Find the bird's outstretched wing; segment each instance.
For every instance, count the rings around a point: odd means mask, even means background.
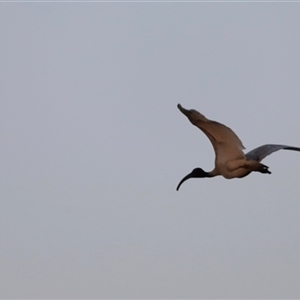
[[[245,149],[241,141],[237,135],[228,127],[220,123],[208,119],[203,115],[194,109],[188,110],[184,108],[178,103],[177,107],[183,114],[187,116],[191,123],[203,131],[207,136],[210,140],[214,147],[214,149],[218,142],[220,143],[227,144],[233,147],[240,149]]]
[[[291,146],[283,145],[271,144],[267,144],[256,148],[252,150],[246,154],[246,158],[249,160],[255,160],[259,162],[261,161],[267,156],[281,149],[288,150],[300,151],[300,148]]]

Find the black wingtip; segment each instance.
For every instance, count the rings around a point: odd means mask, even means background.
[[[178,104],[177,107],[183,114],[186,114],[187,112],[187,110],[180,105],[182,104]]]
[[[298,147],[287,146],[287,147],[282,148],[285,150],[287,150],[300,151],[300,148]]]

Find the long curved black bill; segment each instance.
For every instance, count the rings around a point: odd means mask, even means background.
[[[184,177],[179,183],[176,189],[178,191],[183,182],[184,182],[189,179],[193,177],[192,174],[193,173],[190,173]]]

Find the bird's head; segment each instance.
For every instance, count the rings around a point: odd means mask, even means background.
[[[211,177],[210,173],[204,171],[203,169],[199,168],[194,168],[192,172],[185,176],[179,183],[176,189],[178,191],[182,183],[187,180],[191,178],[202,178]]]

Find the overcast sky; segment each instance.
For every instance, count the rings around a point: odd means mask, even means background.
[[[1,138],[0,241],[0,298],[300,298],[300,154],[292,151],[280,151],[265,159],[264,163],[270,167],[272,175],[254,173],[243,179],[227,180],[221,177],[210,179],[193,179],[184,183],[179,191],[175,190],[180,179],[197,166],[209,172],[214,166],[214,153],[208,139],[178,111],[177,104],[196,109],[209,118],[224,123],[237,133],[248,150],[266,143],[280,143],[300,147],[300,3],[23,3],[8,3],[0,3],[1,68],[0,130]]]

